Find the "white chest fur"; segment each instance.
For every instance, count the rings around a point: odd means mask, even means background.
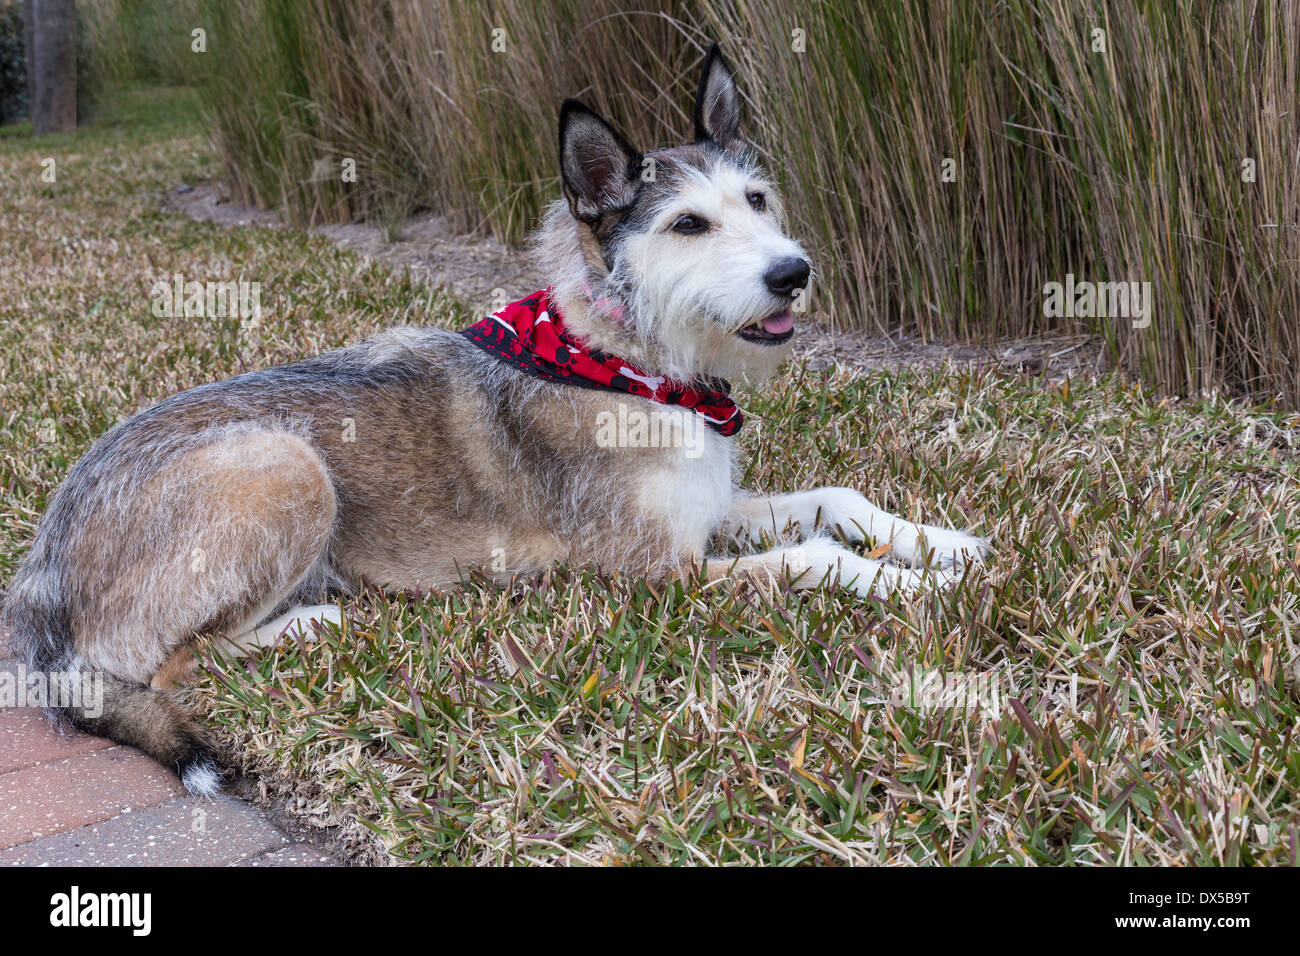
[[[678,553],[704,555],[708,538],[731,510],[733,493],[733,470],[735,442],[706,427],[694,412],[670,407],[663,412],[676,417],[674,434],[685,438],[668,447],[644,477],[640,492],[640,503],[643,511],[669,530]]]

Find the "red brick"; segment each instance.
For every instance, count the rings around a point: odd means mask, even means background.
[[[31,708],[0,708],[0,774],[22,768],[64,759],[88,752],[113,746],[108,740],[74,731],[64,734],[55,731],[39,709]]]
[[[0,850],[0,865],[49,866],[227,866],[248,858],[262,858],[282,849],[290,849],[290,840],[253,807],[227,794],[208,800],[192,797],[175,798],[152,808],[122,814],[112,819]]]
[[[152,759],[131,748],[114,746],[58,761],[11,771],[0,775],[0,849],[112,818],[126,812],[156,805],[184,793],[177,778]]]

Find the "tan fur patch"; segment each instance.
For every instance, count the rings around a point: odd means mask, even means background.
[[[150,681],[161,664],[200,631],[244,627],[250,619],[269,612],[288,589],[311,568],[326,545],[336,512],[333,491],[321,459],[303,439],[293,434],[258,430],[236,435],[187,451],[141,487],[119,508],[101,514],[86,525],[71,567],[83,597],[71,621],[78,653],[90,664],[142,683]]]

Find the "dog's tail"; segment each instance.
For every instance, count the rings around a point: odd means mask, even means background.
[[[188,791],[198,796],[212,796],[220,790],[221,776],[214,749],[183,707],[165,693],[89,668],[75,651],[67,613],[55,587],[40,588],[33,585],[39,578],[31,568],[22,568],[9,590],[0,599],[0,625],[9,629],[11,647],[46,687],[46,714],[60,730],[70,725],[122,744],[133,745],[175,771]]]

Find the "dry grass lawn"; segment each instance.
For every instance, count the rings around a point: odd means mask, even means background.
[[[1212,397],[1168,402],[1112,377],[1049,386],[1035,377],[952,369],[864,374],[793,367],[769,386],[742,394],[753,424],[742,432],[748,485],[775,491],[827,483],[856,485],[881,505],[919,519],[971,527],[995,540],[996,556],[952,591],[880,602],[728,584],[655,586],[572,567],[502,589],[475,580],[441,595],[356,598],[345,627],[219,670],[193,696],[238,761],[309,817],[345,824],[360,859],[436,863],[1294,863],[1300,836],[1300,709],[1293,694],[1300,625],[1297,418]],[[44,504],[72,462],[110,425],[151,402],[198,383],[312,354],[398,323],[465,323],[464,308],[435,291],[295,230],[225,229],[159,212],[162,190],[214,174],[214,159],[183,94],[136,93],[95,128],[38,142],[13,130],[0,135],[0,577],[5,583],[29,542]],[[156,319],[149,310],[149,285],[178,271],[188,278],[261,281],[263,327],[245,331],[235,319]],[[58,182],[42,182],[40,159],[54,157]]]

